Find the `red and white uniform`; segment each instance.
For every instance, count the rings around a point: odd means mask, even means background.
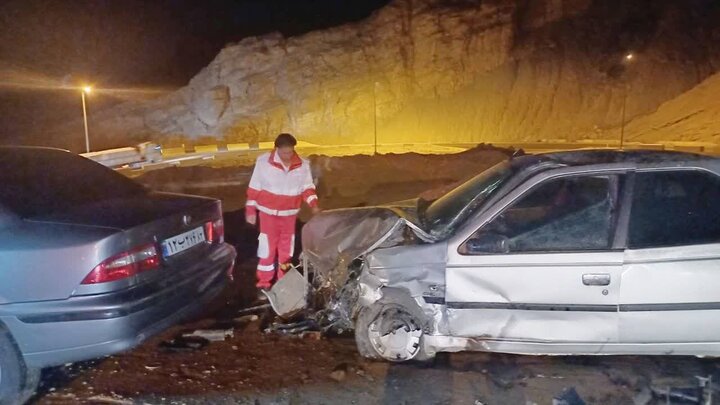
[[[260,230],[258,250],[259,263],[257,270],[257,288],[270,288],[276,272],[275,259],[280,265],[288,262],[292,259],[294,245],[296,216],[303,201],[311,207],[317,206],[317,197],[308,161],[295,154],[289,166],[285,166],[274,151],[262,155],[257,159],[247,192],[246,216],[253,216],[259,213]],[[277,275],[280,279],[284,273],[279,271]]]

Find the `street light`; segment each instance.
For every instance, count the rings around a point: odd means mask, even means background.
[[[624,146],[624,131],[626,111],[626,104],[628,93],[628,85],[627,80],[623,78],[623,90],[624,88],[623,100],[621,116],[621,122],[620,145],[620,149],[623,150]],[[635,56],[631,51],[625,55],[622,62],[628,65],[634,60]]]
[[[373,116],[374,138],[374,155],[377,155],[377,119],[377,106],[376,95],[378,82],[374,80],[373,85]]]
[[[88,85],[82,87],[81,91],[82,105],[83,110],[84,128],[85,134],[86,152],[89,153],[90,151],[88,128],[87,114],[85,97],[92,92],[92,87]]]

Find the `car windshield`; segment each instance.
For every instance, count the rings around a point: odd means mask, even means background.
[[[145,192],[141,185],[107,168],[88,159],[60,150],[32,148],[0,148],[0,204],[21,217],[28,218],[62,211],[74,207],[110,199],[131,197]]]
[[[489,196],[514,173],[513,166],[509,161],[504,161],[479,174],[433,202],[422,211],[423,224],[427,231],[434,233],[439,232],[453,222],[456,218],[460,221],[466,218],[486,201]]]

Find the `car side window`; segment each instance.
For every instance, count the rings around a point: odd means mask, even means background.
[[[710,173],[692,170],[636,173],[629,227],[629,248],[642,248],[676,246],[720,242],[720,178]]]
[[[460,253],[465,254],[520,253],[518,252],[603,250],[611,247],[616,214],[616,205],[618,190],[618,176],[569,176],[549,180],[531,189],[493,219],[461,246]]]

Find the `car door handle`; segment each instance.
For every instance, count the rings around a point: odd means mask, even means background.
[[[611,278],[610,274],[600,273],[593,274],[583,274],[582,279],[584,285],[594,285],[605,286],[610,284]]]

